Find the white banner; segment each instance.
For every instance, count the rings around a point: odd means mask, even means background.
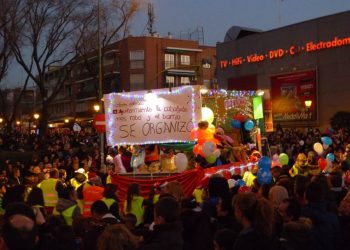
[[[191,130],[196,127],[201,118],[201,99],[199,86],[185,86],[172,89],[171,93],[168,89],[157,89],[150,92],[146,91],[140,91],[125,93],[113,93],[104,95],[105,107],[106,126],[107,142],[109,146],[113,146],[123,144],[146,144],[172,142],[185,142],[191,140],[190,135]]]

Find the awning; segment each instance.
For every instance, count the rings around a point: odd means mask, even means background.
[[[196,76],[196,74],[195,70],[187,70],[175,69],[171,69],[170,71],[170,69],[166,71],[167,73],[167,75],[180,76]]]

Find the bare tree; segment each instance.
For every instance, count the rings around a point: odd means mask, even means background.
[[[21,12],[16,12],[16,30],[18,31],[13,34],[11,30],[4,28],[9,38],[11,49],[17,62],[24,70],[28,74],[28,78],[35,83],[39,91],[41,99],[41,118],[39,124],[39,130],[43,139],[45,137],[49,115],[49,105],[62,88],[68,76],[68,63],[74,56],[74,47],[71,46],[72,37],[76,29],[80,25],[77,21],[81,16],[85,16],[85,12],[87,8],[86,1],[82,0],[20,0],[20,6]],[[53,79],[48,79],[49,73],[53,67],[60,73]]]
[[[101,56],[101,64],[104,65],[104,59],[106,54],[113,44],[127,35],[129,31],[129,25],[135,15],[139,11],[140,3],[138,0],[108,0],[106,1],[101,1],[100,6],[95,5],[85,17],[80,22],[81,24],[76,31],[76,36],[79,40],[75,41],[76,60],[75,63],[85,70],[93,79],[95,84],[94,88],[98,91],[98,69],[96,57],[98,49],[98,32],[100,32]],[[102,66],[102,77],[106,73],[113,73],[117,66],[117,59],[114,57],[114,62],[107,68]],[[100,30],[98,30],[98,20],[100,23]],[[95,91],[97,99],[99,93]],[[107,70],[110,72],[105,72]]]

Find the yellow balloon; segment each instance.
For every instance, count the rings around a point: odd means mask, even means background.
[[[206,121],[210,124],[212,124],[214,120],[214,114],[212,110],[210,108],[206,107],[202,107],[202,121]]]

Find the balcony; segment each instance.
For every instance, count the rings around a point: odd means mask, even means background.
[[[77,100],[91,98],[97,98],[97,91],[81,91],[83,92],[79,92],[76,94],[76,98]]]

